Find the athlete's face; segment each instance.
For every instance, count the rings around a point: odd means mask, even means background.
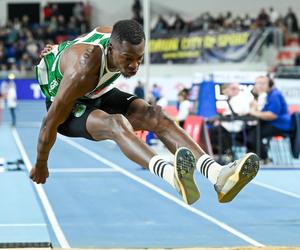
[[[140,44],[136,45],[134,45],[126,41],[117,44],[111,45],[111,49],[113,61],[113,63],[118,69],[124,77],[128,78],[134,76],[137,72],[142,61],[143,60],[144,52],[145,41],[143,40]]]

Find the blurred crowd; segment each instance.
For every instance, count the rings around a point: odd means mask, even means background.
[[[74,5],[71,16],[62,15],[58,4],[48,4],[43,7],[42,12],[42,23],[32,23],[30,17],[25,15],[19,19],[10,20],[5,24],[0,27],[0,69],[2,72],[11,71],[25,72],[31,70],[33,65],[39,60],[38,56],[42,48],[48,43],[58,43],[66,40],[70,40],[79,35],[85,33],[90,30],[92,7],[89,2],[84,3],[78,3]],[[283,15],[271,7],[267,10],[262,8],[257,16],[253,17],[247,14],[243,16],[238,15],[234,15],[230,12],[224,13],[214,16],[208,12],[202,13],[199,17],[194,20],[187,20],[178,14],[171,14],[167,16],[159,15],[153,18],[151,26],[153,33],[184,32],[218,30],[234,29],[241,30],[272,27],[275,27],[281,30],[283,34],[298,34],[299,32],[297,17],[290,7],[287,13]],[[132,7],[133,18],[143,25],[142,6],[140,0],[134,0]]]
[[[234,15],[229,11],[226,13],[221,13],[215,17],[209,12],[203,13],[193,20],[186,20],[178,14],[171,14],[167,16],[158,15],[152,22],[152,32],[155,33],[180,32],[185,31],[189,32],[194,31],[206,31],[213,30],[222,31],[228,29],[243,30],[272,27],[277,27],[290,33],[298,33],[299,29],[296,15],[290,7],[285,15],[278,12],[272,7],[267,10],[263,8],[256,16],[250,16],[249,14],[241,15]]]
[[[58,43],[65,40],[72,39],[80,34],[87,32],[90,28],[90,23],[92,8],[89,3],[77,3],[72,10],[73,15],[69,17],[65,17],[61,12],[57,4],[47,4],[43,9],[43,21],[40,23],[32,23],[29,17],[25,15],[20,19],[9,20],[5,25],[0,26],[0,71],[25,71],[32,70],[32,66],[38,61],[39,54],[42,48],[48,43]]]

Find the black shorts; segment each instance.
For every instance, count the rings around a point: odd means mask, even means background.
[[[114,88],[100,97],[95,99],[80,99],[76,101],[72,109],[71,113],[65,122],[58,127],[58,132],[63,135],[71,137],[81,137],[89,139],[94,140],[88,132],[86,128],[86,122],[89,115],[92,111],[99,109],[106,112],[110,114],[121,114],[125,115],[130,104],[133,100],[138,99],[138,97],[129,93],[123,92],[116,88]],[[51,105],[51,101],[46,101],[47,111]]]

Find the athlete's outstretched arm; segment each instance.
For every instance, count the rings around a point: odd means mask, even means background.
[[[98,81],[98,77],[100,64],[99,58],[101,58],[99,54],[101,50],[89,44],[88,46],[74,47],[73,51],[69,51],[66,56],[61,59],[61,67],[63,70],[63,77],[54,100],[42,124],[40,131],[37,148],[37,156],[36,163],[30,174],[31,179],[37,183],[45,183],[48,173],[47,161],[49,156],[49,153],[56,139],[56,135],[59,125],[63,123],[70,114],[73,106],[76,100],[77,99],[95,88]]]

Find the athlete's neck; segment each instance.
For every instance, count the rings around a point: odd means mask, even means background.
[[[113,63],[113,59],[109,50],[107,52],[107,69],[110,71],[115,72],[113,71],[118,71],[118,69]]]

